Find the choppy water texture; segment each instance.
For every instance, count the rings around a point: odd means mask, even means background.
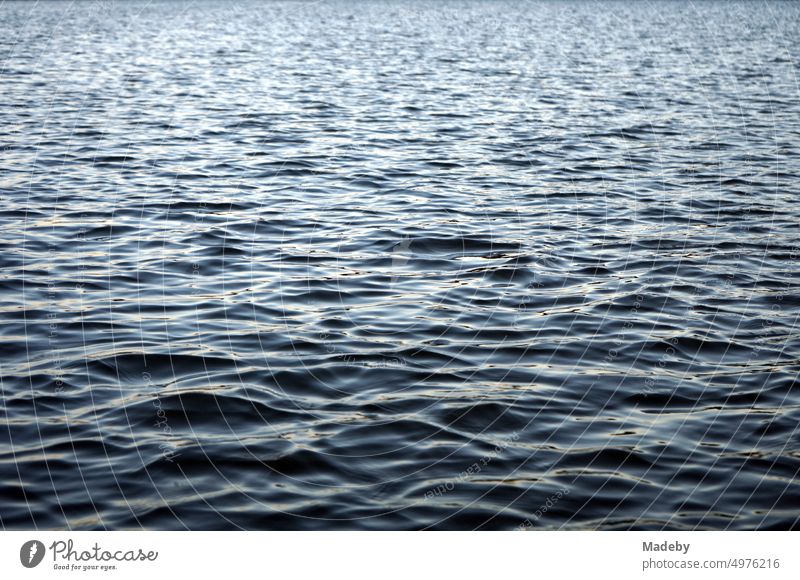
[[[0,523],[4,528],[149,529],[712,529],[793,528],[800,517],[799,239],[800,149],[800,6],[791,2],[561,2],[336,0],[329,2],[5,2],[0,5],[0,106],[2,428],[0,432]]]

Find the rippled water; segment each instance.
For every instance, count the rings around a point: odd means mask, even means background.
[[[577,529],[791,528],[799,525],[800,313],[800,103],[798,85],[800,6],[790,2],[571,2],[334,0],[327,2],[4,2],[0,7],[1,342],[0,523],[4,528]]]

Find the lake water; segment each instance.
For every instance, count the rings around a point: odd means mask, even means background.
[[[0,526],[10,529],[788,529],[800,518],[800,331],[800,88],[800,4],[794,2],[335,0],[315,2],[3,2],[0,6],[0,276]]]

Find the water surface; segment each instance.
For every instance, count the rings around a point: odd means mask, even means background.
[[[0,443],[0,524],[4,528],[149,529],[784,529],[798,526],[800,398],[800,268],[800,103],[798,85],[800,6],[790,2],[576,2],[371,0],[176,2],[5,2],[0,5],[0,261]]]

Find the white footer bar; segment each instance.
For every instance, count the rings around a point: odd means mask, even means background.
[[[565,574],[588,574],[601,578],[731,578],[760,579],[799,578],[798,569],[800,535],[784,532],[430,532],[8,532],[0,532],[0,578],[165,578],[220,577],[224,579],[254,578],[347,580],[395,578],[418,580],[438,577],[458,580],[498,578],[558,578]]]

